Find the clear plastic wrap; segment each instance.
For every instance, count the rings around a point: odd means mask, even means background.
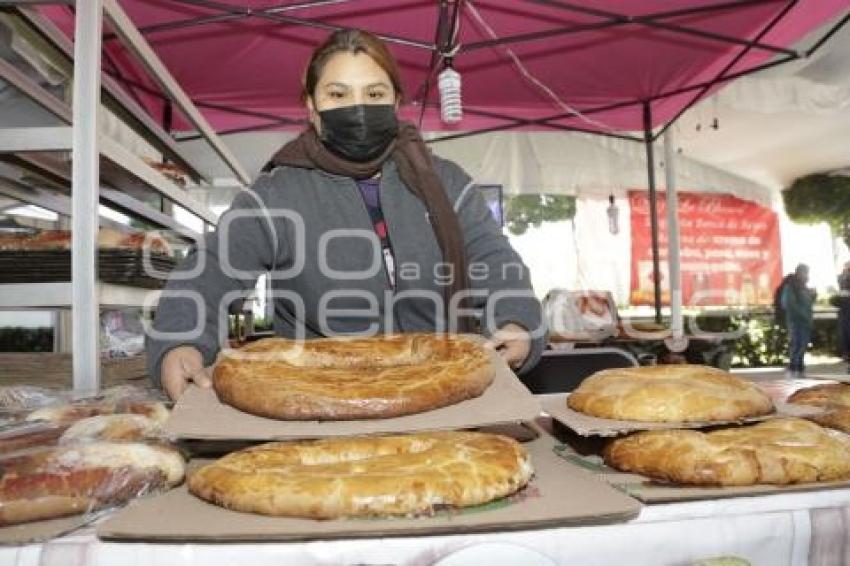
[[[185,460],[177,449],[166,444],[158,443],[92,441],[32,448],[3,455],[0,459],[0,526],[103,511],[123,504],[136,497],[167,490],[182,482],[185,474]]]
[[[67,392],[51,391],[33,387],[6,387],[4,408],[21,413],[0,428],[0,527],[15,524],[105,511],[140,496],[169,489],[183,481],[185,461],[178,449],[167,442],[162,426],[168,417],[168,410],[159,391],[136,386],[124,385],[103,390],[98,396],[80,397]]]
[[[75,422],[62,432],[58,440],[59,444],[66,444],[83,441],[93,441],[97,440],[118,441],[165,440],[166,436],[161,423],[147,416],[139,414],[113,414],[92,416]]]
[[[6,386],[0,386],[0,413],[13,413],[27,410],[31,410],[61,401],[69,398],[69,394],[41,387],[25,385],[8,385]]]
[[[67,392],[26,385],[9,385],[0,387],[0,431],[25,419],[28,414],[42,407],[63,403],[71,399],[71,395]]]
[[[54,423],[43,421],[23,421],[0,426],[0,457],[6,454],[28,449],[49,446],[57,443],[63,434],[68,429],[68,425]]]
[[[101,315],[101,355],[112,359],[132,357],[144,353],[144,340],[145,336],[144,327],[141,320],[141,313],[137,310],[123,309],[125,310],[106,310]]]
[[[44,421],[65,424],[72,424],[83,419],[100,415],[133,414],[143,415],[161,425],[167,420],[169,412],[165,402],[159,392],[132,386],[121,386],[105,390],[97,396],[63,400],[40,408],[29,413],[26,417],[26,421]]]

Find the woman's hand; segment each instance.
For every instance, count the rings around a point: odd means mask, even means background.
[[[169,351],[163,359],[161,366],[161,380],[163,388],[171,400],[175,400],[182,395],[189,383],[193,382],[200,387],[208,388],[212,385],[208,372],[204,367],[202,354],[198,349],[192,346],[179,346]]]
[[[519,369],[529,356],[531,349],[531,343],[532,339],[530,333],[522,327],[513,323],[508,323],[496,331],[489,340],[485,341],[485,346],[497,350],[502,358],[507,362],[512,369]]]

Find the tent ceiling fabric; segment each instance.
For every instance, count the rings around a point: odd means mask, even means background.
[[[751,47],[727,72],[734,73],[766,62],[814,28],[847,12],[848,0],[721,0],[595,0],[582,2],[580,8],[622,14],[634,19],[654,13],[701,9],[694,13],[657,19],[664,27],[650,27],[636,23],[616,23],[613,16],[565,9],[567,2],[543,1],[465,0],[462,5],[458,35],[461,48],[453,62],[463,77],[464,121],[456,127],[458,131],[504,126],[511,121],[491,114],[534,120],[639,99],[648,99],[676,89],[711,80],[748,48],[716,40],[719,35],[753,41],[779,15],[784,16],[759,41],[774,48]],[[409,99],[426,82],[434,44],[440,4],[435,0],[359,0],[327,2],[308,8],[297,7],[310,2],[194,0],[121,0],[121,4],[139,28],[162,27],[147,32],[147,38],[163,61],[218,131],[275,126],[275,119],[302,120],[305,116],[299,100],[300,82],[309,53],[327,34],[326,30],[283,22],[280,18],[297,18],[336,26],[359,27],[381,34],[405,38],[416,45],[391,44],[401,66]],[[642,109],[638,104],[583,116],[570,116],[551,123],[599,131],[635,131],[643,129]],[[156,88],[115,39],[108,39],[105,67],[156,92]],[[655,101],[652,106],[653,126],[673,118],[699,90]],[[67,5],[41,8],[70,33],[74,22]],[[428,106],[422,128],[431,131],[447,129],[439,120],[438,109]],[[500,45],[481,43],[550,30],[545,38]],[[154,117],[162,117],[164,105],[155,95],[137,92]],[[275,7],[276,21],[261,17],[236,17],[246,10],[258,11]],[[684,35],[669,27],[687,26],[713,38]],[[172,24],[204,17],[208,22],[176,28]],[[181,116],[175,116],[172,126],[176,131],[189,128]],[[407,118],[418,118],[419,109],[410,103],[405,110]],[[546,130],[539,122],[521,129]],[[429,103],[435,103],[434,78]],[[292,129],[301,125],[290,123],[280,127]],[[573,33],[555,32],[573,28]]]
[[[800,176],[846,168],[850,165],[850,70],[850,28],[845,27],[812,59],[784,65],[773,70],[740,79],[692,109],[677,122],[674,128],[677,147],[681,148],[684,155],[751,179],[774,190],[785,188]],[[717,129],[711,126],[717,118]]]

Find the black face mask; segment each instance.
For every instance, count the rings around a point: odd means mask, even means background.
[[[398,123],[394,105],[365,105],[361,104],[320,111],[321,129],[320,139],[329,150],[340,157],[353,162],[364,163],[379,157],[387,148],[398,133]]]

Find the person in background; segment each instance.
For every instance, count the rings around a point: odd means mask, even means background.
[[[837,299],[838,315],[839,337],[839,346],[842,359],[850,365],[850,260],[844,264],[842,272],[838,275],[838,284],[839,290]]]
[[[793,276],[784,287],[781,296],[781,303],[785,314],[789,337],[789,372],[793,375],[801,375],[805,372],[804,363],[804,356],[811,338],[813,315],[813,305],[816,297],[814,291],[806,287],[809,276],[809,266],[800,263],[796,268]]]

